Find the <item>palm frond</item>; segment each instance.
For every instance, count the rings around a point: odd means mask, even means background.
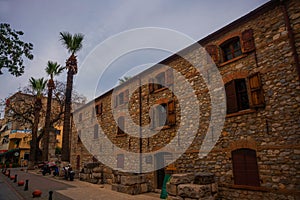
[[[63,46],[65,46],[67,48],[68,52],[74,54],[79,51],[82,47],[82,42],[84,38],[84,35],[80,33],[77,33],[73,35],[68,32],[60,32],[60,39],[62,42]]]
[[[34,91],[35,91],[37,96],[40,96],[45,88],[46,86],[47,81],[45,80],[43,79],[45,78],[34,79],[36,78],[31,77],[29,81],[30,82],[30,86],[33,90]]]
[[[60,66],[57,62],[49,61],[48,60],[47,67],[45,69],[46,73],[51,77],[52,80],[53,78],[53,77],[62,73],[62,72],[65,68]]]

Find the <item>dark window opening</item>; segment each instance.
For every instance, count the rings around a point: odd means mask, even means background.
[[[78,131],[77,142],[81,142],[81,130]]]

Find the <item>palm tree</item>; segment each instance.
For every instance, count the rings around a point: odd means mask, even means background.
[[[64,67],[62,67],[56,62],[48,61],[47,66],[45,69],[46,73],[50,76],[50,78],[47,85],[48,87],[47,106],[45,120],[45,124],[43,140],[43,160],[46,161],[48,160],[49,144],[49,134],[52,127],[50,127],[51,125],[51,109],[52,99],[53,89],[55,89],[55,85],[54,80],[53,81],[54,76],[59,76],[57,75],[61,74],[64,69]]]
[[[82,43],[84,36],[83,34],[74,34],[73,36],[68,32],[60,32],[60,40],[62,41],[63,47],[64,45],[70,54],[71,52],[71,56],[67,59],[66,64],[66,68],[68,69],[66,90],[65,105],[64,121],[63,130],[62,153],[62,161],[70,161],[70,148],[69,139],[71,127],[70,119],[71,115],[71,103],[72,93],[73,81],[73,77],[77,72],[77,60],[75,54],[77,52],[82,48]]]
[[[34,121],[32,129],[32,138],[30,151],[29,166],[27,167],[32,168],[33,168],[34,163],[37,161],[37,153],[38,149],[37,138],[38,129],[40,114],[42,107],[42,99],[43,95],[42,93],[46,86],[46,81],[42,78],[38,79],[34,79],[32,76],[30,80],[30,86],[36,94],[35,95],[34,114]]]

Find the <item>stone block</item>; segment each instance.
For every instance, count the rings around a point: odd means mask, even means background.
[[[191,173],[188,173],[184,174],[174,174],[171,176],[170,183],[176,185],[181,184],[185,184],[192,183],[192,182],[194,178],[193,174]]]
[[[213,194],[218,192],[218,187],[217,183],[212,183],[211,186],[211,191]]]
[[[139,184],[135,185],[125,186],[126,185],[114,184],[112,186],[112,190],[119,192],[128,194],[133,195],[140,194],[141,192],[141,188]]]
[[[95,167],[95,169],[94,167],[92,171],[96,173],[100,173],[102,170],[102,168],[100,167]]]
[[[145,183],[146,181],[146,179],[144,175],[136,175],[134,176],[121,176],[121,184],[124,185],[131,185]]]
[[[180,184],[182,185],[178,185],[177,189],[178,195],[179,196],[186,198],[200,198],[207,197],[211,196],[211,190],[210,185],[206,185],[188,184]]]
[[[175,196],[177,195],[177,185],[171,184],[172,183],[167,183],[166,186],[167,193],[172,195]]]
[[[167,200],[185,200],[183,198],[178,196],[174,196],[168,195]]]
[[[101,179],[101,173],[92,173],[92,177],[97,179]]]
[[[148,192],[148,184],[147,183],[143,183],[141,184],[140,185],[140,193],[144,193]]]
[[[195,176],[194,180],[194,184],[204,185],[205,184],[211,184],[215,182],[214,175],[215,174],[209,173],[196,173]]]

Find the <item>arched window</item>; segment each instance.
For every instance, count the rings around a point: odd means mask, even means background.
[[[256,155],[256,151],[251,149],[243,148],[232,151],[232,160],[233,168],[234,184],[241,185],[256,186],[260,186],[259,176],[257,160]]]

